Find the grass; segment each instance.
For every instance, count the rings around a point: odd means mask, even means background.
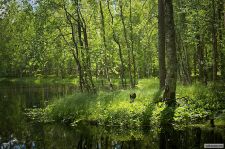
[[[64,85],[70,85],[79,86],[79,79],[78,77],[70,76],[63,78],[52,75],[46,76],[41,76],[41,75],[36,77],[32,77],[14,78],[0,78],[0,83],[3,82],[9,82],[17,84],[31,84],[36,86],[43,85],[57,85],[55,84]],[[93,78],[93,81],[96,86],[97,90],[109,90],[109,83],[107,80],[100,78]],[[120,84],[120,80],[118,79],[113,79],[113,85],[114,89],[119,89]]]
[[[46,108],[37,110],[36,111],[32,110],[29,115],[37,117],[38,114],[42,121],[58,121],[75,125],[82,122],[87,122],[93,124],[112,126],[119,125],[117,126],[133,127],[147,125],[151,125],[158,126],[159,124],[161,113],[165,107],[165,102],[158,102],[162,93],[158,89],[158,79],[154,78],[151,79],[144,79],[140,80],[136,88],[128,90],[120,90],[111,92],[101,91],[94,95],[86,93],[79,93],[63,98],[52,101]],[[218,88],[213,85],[206,86],[196,83],[188,86],[185,86],[178,84],[177,89],[177,97],[185,97],[185,99],[178,99],[174,117],[175,124],[180,125],[189,125],[205,123],[208,116],[216,115],[219,109],[224,108],[223,101],[220,101],[222,97],[225,93],[221,92],[223,95],[217,95]],[[131,103],[128,95],[134,91],[137,95],[135,102]],[[223,125],[225,121],[225,117],[221,117],[216,118],[216,124]]]
[[[129,90],[123,90],[115,91],[111,92],[101,91],[94,95],[86,93],[78,93],[64,98],[53,100],[46,108],[42,110],[44,114],[41,114],[44,121],[49,121],[56,120],[54,121],[72,122],[73,126],[82,121],[95,122],[102,125],[119,125],[134,126],[141,125],[145,118],[146,117],[150,117],[149,108],[153,103],[153,99],[155,94],[158,90],[158,79],[152,79],[150,80],[141,80],[137,88]],[[138,95],[134,103],[130,103],[129,94],[134,92]],[[35,111],[32,112],[37,113],[37,111]]]
[[[78,82],[77,78],[64,78],[64,79],[57,77],[51,76],[53,77],[50,76],[46,77],[33,77],[17,78],[0,78],[0,82],[2,81],[6,81],[14,83],[23,84],[31,84],[35,85],[50,84],[70,84],[74,85],[78,84]]]

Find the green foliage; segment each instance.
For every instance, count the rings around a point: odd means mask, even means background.
[[[63,78],[59,78],[55,76],[50,76],[46,77],[40,76],[39,77],[35,77],[34,79],[34,77],[18,78],[0,78],[0,82],[3,81],[7,81],[18,84],[31,84],[35,85],[52,84],[52,85],[59,84],[69,85],[68,84],[74,85],[78,84],[77,81],[78,81],[77,78],[72,77],[68,78],[69,77],[62,79]]]
[[[28,0],[22,1],[8,1],[4,13],[0,19],[0,29],[2,36],[0,36],[0,59],[2,63],[0,65],[0,76],[27,77],[34,77],[50,75],[55,75],[63,78],[71,75],[78,76],[77,63],[74,59],[72,51],[76,51],[71,37],[72,30],[64,9],[64,5],[70,15],[75,32],[76,40],[78,40],[77,33],[77,22],[73,19],[77,17],[73,1],[67,1],[49,0],[37,1],[35,5],[31,5]],[[112,24],[106,1],[102,1],[105,26],[106,50],[102,38],[102,29],[100,15],[99,1],[78,1],[83,6],[79,8],[87,29],[88,51],[85,51],[79,43],[77,54],[82,66],[87,65],[86,58],[90,55],[90,69],[96,78],[102,78],[106,79],[104,69],[107,65],[109,75],[112,81],[119,79],[121,71],[121,62],[119,56],[117,43],[113,39],[113,30],[115,31],[115,35],[121,46],[121,51],[123,56],[125,76],[127,77],[129,73],[127,64],[128,60],[127,54],[128,48],[125,43],[123,32],[123,28],[120,16],[119,1],[109,2],[109,7],[114,18],[114,23]],[[125,22],[125,27],[129,28],[131,22],[133,24],[132,39],[131,38],[131,31],[127,29],[128,42],[130,46],[132,40],[135,57],[136,65],[141,67],[139,68],[141,77],[146,77],[152,75],[153,73],[151,68],[156,68],[157,62],[156,42],[154,42],[157,34],[156,26],[157,18],[152,16],[150,20],[145,19],[146,17],[152,15],[156,16],[155,6],[149,2],[136,1],[132,1],[131,10],[132,8],[132,17],[130,23],[129,3],[125,1],[123,7]],[[153,14],[148,13],[151,8]],[[82,34],[82,42],[85,42]],[[151,33],[146,32],[147,28]],[[107,57],[107,62],[104,61]]]
[[[88,122],[101,125],[106,125],[113,126],[111,125],[127,126],[131,127],[135,126],[146,125],[158,126],[161,122],[168,123],[168,115],[174,116],[172,118],[176,124],[189,125],[195,123],[205,123],[207,116],[215,115],[218,111],[218,102],[220,98],[212,91],[216,86],[211,86],[207,87],[198,83],[187,86],[178,85],[177,92],[177,105],[174,112],[170,107],[166,107],[165,102],[156,102],[152,99],[159,99],[158,93],[158,79],[146,79],[140,80],[136,88],[131,90],[123,90],[111,92],[101,91],[96,94],[79,93],[57,100],[53,100],[45,109],[35,110],[31,112],[32,118],[42,117],[42,121],[51,121],[53,120],[68,123],[72,123],[72,125],[76,125],[81,122]],[[129,94],[135,92],[137,96],[134,103],[130,103]],[[187,98],[178,99],[181,97],[185,97]],[[172,110],[173,114],[170,114]]]
[[[179,85],[177,91],[178,94],[177,97],[187,97],[187,100],[181,99],[178,102],[179,106],[176,110],[174,119],[179,123],[189,124],[195,122],[200,122],[205,120],[209,116],[211,117],[215,115],[222,109],[220,108],[225,108],[221,96],[218,95],[218,90],[221,90],[221,86],[215,86],[212,84],[208,85],[210,86],[205,86],[199,83],[198,83],[191,85],[187,86],[183,86]],[[221,91],[221,94],[225,94],[224,90],[223,92]]]
[[[73,122],[73,125],[75,125],[81,121],[85,121],[96,122],[101,125],[114,125],[133,126],[137,126],[141,125],[143,121],[149,120],[148,124],[150,123],[151,111],[150,107],[153,108],[153,106],[148,106],[153,103],[154,92],[158,90],[155,88],[158,80],[156,79],[152,79],[150,80],[141,80],[139,84],[146,84],[143,82],[147,82],[147,85],[144,85],[133,90],[125,90],[110,92],[106,92],[100,91],[97,95],[82,93],[77,93],[71,96],[57,100],[53,100],[47,107],[40,112],[36,112],[36,110],[32,111],[29,115],[35,115],[32,117],[36,117],[39,113],[44,122],[45,121],[51,120],[66,122]],[[134,103],[130,103],[129,94],[134,92],[138,95]],[[144,87],[150,87],[150,90],[147,88]],[[42,112],[44,114],[40,114]]]

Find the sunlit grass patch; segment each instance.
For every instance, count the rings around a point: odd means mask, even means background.
[[[10,78],[4,79],[6,78],[0,78],[0,82],[1,81],[5,80],[13,83],[24,84],[41,85],[47,84],[48,85],[62,84],[63,85],[67,84],[76,85],[78,84],[78,79],[73,77],[72,79],[72,77],[68,78],[63,78],[52,76],[45,77],[41,76],[43,77],[33,77],[17,78]]]
[[[76,94],[52,101],[44,110],[43,108],[44,114],[40,115],[46,120],[43,121],[51,120],[67,122],[76,125],[82,121],[89,122],[100,125],[115,126],[115,125],[122,126],[129,126],[129,127],[145,125],[150,125],[159,126],[161,113],[167,105],[163,102],[160,103],[163,91],[159,91],[158,79],[154,78],[151,79],[147,79],[139,80],[139,84],[133,89],[110,91],[98,91],[97,94],[81,93],[76,93]],[[178,84],[177,89],[177,105],[175,110],[174,119],[176,124],[189,125],[195,123],[203,122],[208,115],[212,115],[218,107],[218,98],[215,91],[211,90],[215,87],[207,87],[199,83],[194,84],[185,86]],[[130,94],[135,92],[137,96],[134,102],[130,103]],[[178,99],[181,97],[185,97],[185,99]],[[222,121],[218,121],[218,124],[224,122]]]
[[[84,93],[80,93],[56,100],[53,101],[50,105],[45,108],[45,118],[51,117],[51,119],[55,119],[57,121],[73,121],[76,123],[80,121],[86,120],[91,121],[96,121],[100,124],[113,125],[141,125],[143,118],[143,113],[146,113],[147,109],[150,108],[149,104],[153,103],[154,96],[158,89],[157,90],[156,80],[154,79],[149,81],[147,80],[142,80],[138,82],[145,84],[145,82],[150,83],[149,85],[144,85],[138,86],[134,89],[123,90],[110,92],[102,91],[98,92],[96,95]],[[137,96],[134,102],[130,104],[130,93],[134,92],[138,95]]]

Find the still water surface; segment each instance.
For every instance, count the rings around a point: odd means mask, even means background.
[[[61,124],[43,124],[29,120],[24,114],[25,108],[34,108],[46,106],[49,100],[75,93],[75,87],[68,85],[39,85],[39,86],[32,84],[28,85],[11,83],[9,82],[0,82],[0,137],[2,138],[2,142],[7,142],[12,133],[20,142],[26,142],[28,148],[30,142],[35,141],[35,149],[81,149],[85,148],[90,149],[141,149],[173,149],[177,148],[184,149],[197,149],[204,148],[204,143],[225,143],[225,129],[221,128],[186,128],[182,130],[175,130],[172,128],[167,128],[165,132],[156,131],[156,130],[149,127],[127,128],[115,127],[101,127],[87,126],[83,125],[75,127],[66,126]]]

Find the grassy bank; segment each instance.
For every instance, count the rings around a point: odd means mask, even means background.
[[[165,108],[165,103],[160,101],[161,92],[158,89],[158,79],[144,79],[140,80],[136,88],[132,90],[122,90],[111,92],[99,92],[95,95],[91,94],[78,93],[74,95],[52,101],[45,109],[38,109],[30,111],[29,115],[33,117],[37,116],[42,121],[58,121],[68,123],[75,125],[81,122],[87,122],[92,124],[107,125],[116,125],[134,127],[144,125],[158,125],[159,123],[161,111]],[[205,123],[208,118],[215,117],[219,114],[220,119],[215,120],[216,124],[224,125],[223,116],[224,118],[222,109],[225,107],[223,100],[225,93],[220,87],[212,85],[204,86],[197,83],[189,86],[177,85],[177,106],[174,118],[176,124],[187,125],[199,123]],[[129,98],[129,93],[135,92],[137,96],[134,103],[130,103]]]
[[[36,86],[45,85],[73,85],[78,87],[79,85],[79,78],[72,76],[68,76],[64,78],[59,77],[55,76],[40,76],[36,77],[31,77],[13,78],[3,78],[5,77],[0,78],[0,83],[5,83],[9,82],[15,84],[22,84],[26,85],[28,84]],[[106,79],[98,78],[93,78],[93,81],[97,90],[110,90],[109,83]],[[113,88],[116,90],[121,88],[120,85],[120,79],[114,79],[112,80],[113,86]]]
[[[55,84],[69,84],[76,85],[78,83],[78,79],[73,77],[61,78],[53,76],[49,76],[47,77],[32,77],[16,78],[0,78],[0,82],[8,82],[22,84],[30,84],[37,85],[50,84],[48,85]]]

